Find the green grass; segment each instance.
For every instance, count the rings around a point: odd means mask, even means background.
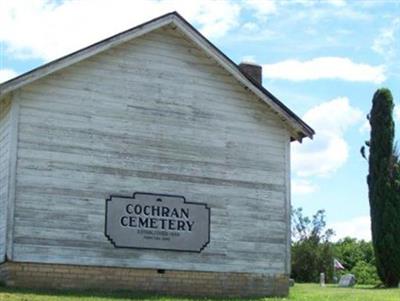
[[[335,286],[329,285],[323,288],[315,284],[296,284],[290,293],[290,298],[287,300],[306,301],[344,301],[400,301],[400,289],[377,289],[367,286],[357,286],[354,288],[339,288]]]
[[[79,301],[118,301],[138,300],[161,301],[182,301],[205,300],[218,300],[216,301],[228,300],[232,301],[237,299],[204,299],[180,298],[161,296],[136,294],[128,292],[114,292],[110,293],[85,291],[86,292],[72,291],[53,291],[35,290],[17,289],[0,287],[0,301]],[[297,284],[291,289],[289,298],[282,299],[276,298],[245,299],[245,300],[270,301],[283,300],[304,301],[396,301],[400,301],[400,289],[376,289],[366,286],[361,286],[353,288],[338,288],[334,286],[329,286],[322,288],[315,284]]]

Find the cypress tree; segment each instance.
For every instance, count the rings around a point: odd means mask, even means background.
[[[397,286],[400,280],[400,191],[399,186],[400,175],[399,160],[394,147],[394,142],[393,99],[390,90],[386,89],[378,89],[374,95],[372,102],[372,108],[369,117],[371,128],[371,136],[368,144],[369,148],[369,172],[368,179],[372,237],[376,260],[378,274],[381,280],[386,286],[391,287]]]

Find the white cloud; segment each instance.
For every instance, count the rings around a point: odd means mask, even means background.
[[[5,51],[17,58],[38,58],[49,60],[64,55],[139,24],[143,22],[171,11],[176,10],[191,22],[195,23],[207,37],[215,38],[223,36],[225,33],[238,25],[238,19],[241,7],[238,3],[228,0],[213,1],[209,0],[193,0],[189,1],[179,0],[137,0],[133,1],[127,0],[121,0],[107,1],[103,0],[65,1],[61,2],[42,0],[30,1],[15,0],[11,1],[3,1],[0,13],[0,41],[4,41]]]
[[[286,5],[298,4],[303,5],[307,7],[315,6],[316,2],[307,0],[294,0],[290,1],[284,1],[280,3]]]
[[[301,144],[292,144],[293,156],[293,171],[296,176],[306,177],[311,176],[327,176],[332,174],[344,164],[347,160],[349,151],[347,142],[344,138],[346,131],[352,126],[357,124],[361,121],[363,114],[359,109],[351,106],[347,97],[341,97],[325,102],[309,110],[302,118],[316,130],[315,140],[306,140]]]
[[[294,179],[291,181],[291,185],[292,193],[295,195],[303,195],[310,194],[314,192],[319,188],[309,180],[303,179]]]
[[[347,236],[359,239],[363,239],[367,241],[371,241],[371,237],[370,216],[359,216],[348,220],[340,221],[328,224],[327,227],[333,229],[336,234],[333,240],[338,240]]]
[[[365,120],[363,124],[360,126],[359,131],[362,134],[370,133],[370,128],[371,130],[370,124],[368,120]]]
[[[249,63],[256,63],[256,60],[254,56],[252,55],[248,55],[243,57],[242,58],[240,62]]]
[[[256,31],[260,29],[258,25],[256,23],[252,22],[245,22],[247,23],[243,24],[242,28],[247,31]]]
[[[334,6],[338,7],[342,7],[346,5],[346,1],[344,0],[326,0],[326,2]]]
[[[11,69],[0,69],[0,83],[4,82],[12,78],[17,76],[17,72]]]
[[[400,104],[397,104],[394,110],[395,121],[396,120],[398,122],[400,122]]]
[[[323,2],[322,3],[320,2],[309,0],[292,0],[288,1],[281,2],[284,4],[300,4],[307,7],[314,6],[315,6],[319,4],[329,4],[338,7],[342,7],[346,5],[346,1],[344,0],[326,0]]]
[[[243,7],[253,10],[258,18],[264,18],[268,15],[276,13],[277,9],[276,1],[272,0],[267,0],[269,1],[263,0],[245,0],[243,4]]]
[[[396,37],[395,38],[396,33],[400,27],[400,17],[396,17],[398,18],[393,19],[391,23],[388,27],[382,29],[379,34],[375,39],[372,46],[372,50],[385,57],[386,58],[393,58],[396,53],[396,49],[395,45]]]
[[[353,5],[347,5],[347,1],[343,0],[325,0],[321,1],[313,0],[289,0],[287,1],[279,1],[278,3],[281,5],[291,6],[294,5],[300,5],[308,9],[304,11],[297,10],[295,15],[291,16],[291,18],[301,19],[309,21],[315,25],[319,26],[318,22],[322,22],[328,19],[334,20],[336,25],[340,19],[363,21],[371,20],[373,15],[365,11],[358,9]]]
[[[348,81],[363,82],[382,83],[385,79],[384,66],[380,65],[376,66],[372,66],[367,64],[355,63],[348,58],[338,57],[319,57],[307,61],[287,60],[271,64],[267,64],[263,65],[263,75],[268,78],[275,79],[281,79],[297,81],[327,79],[339,79]]]

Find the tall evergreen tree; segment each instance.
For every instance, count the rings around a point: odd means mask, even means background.
[[[369,173],[368,177],[369,197],[371,220],[372,238],[375,254],[378,274],[381,280],[386,286],[391,287],[397,286],[400,280],[400,187],[399,183],[400,177],[399,159],[395,152],[394,143],[393,99],[390,90],[386,89],[378,89],[374,95],[372,102],[372,108],[369,117],[371,128],[371,135],[369,143]]]

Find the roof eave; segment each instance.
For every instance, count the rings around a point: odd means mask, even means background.
[[[0,85],[0,99],[9,93],[35,80],[73,64],[132,39],[145,34],[160,27],[173,23],[194,42],[209,55],[214,58],[238,80],[274,110],[288,126],[292,139],[301,142],[303,138],[308,137],[312,139],[315,133],[313,129],[309,126],[265,88],[246,75],[242,73],[236,63],[235,63],[214,45],[195,28],[176,12],[171,12],[103,40],[72,53],[50,62],[5,82]]]
[[[173,22],[200,47],[207,53],[212,56],[217,56],[218,60],[225,63],[223,67],[229,71],[235,78],[241,82],[266,103],[282,116],[290,126],[291,137],[302,143],[302,139],[307,137],[312,139],[315,131],[293,112],[280,101],[270,92],[250,77],[240,71],[239,66],[235,63],[221,51],[211,42],[181,16],[177,12],[175,14]]]
[[[172,22],[176,12],[171,12],[134,27],[81,49],[61,57],[31,70],[7,81],[1,84],[0,85],[0,98],[12,91],[35,80],[85,59],[96,54],[116,46],[134,38],[145,34],[153,30],[166,25]]]

